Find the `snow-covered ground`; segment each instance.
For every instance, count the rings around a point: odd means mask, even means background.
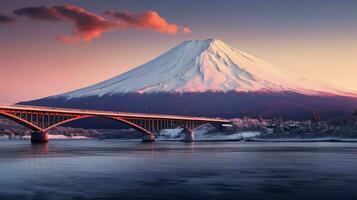
[[[115,77],[92,86],[53,97],[79,98],[89,96],[98,96],[131,93],[152,93],[167,92],[174,93],[197,92],[226,92],[230,91],[245,92],[283,92],[288,91],[311,95],[326,94],[345,95],[347,96],[356,94],[337,89],[290,74],[282,69],[260,59],[229,46],[219,39],[209,39],[205,40],[197,40],[185,41],[172,49],[147,63]]]
[[[197,130],[194,133],[195,137],[195,141],[200,141],[213,140],[217,141],[218,140],[224,141],[229,140],[241,140],[246,138],[255,137],[261,134],[258,132],[242,132],[236,133],[216,132],[212,132],[204,128],[202,128]],[[181,140],[184,138],[184,134],[182,133],[182,129],[178,128],[179,129],[167,129],[162,131],[158,134],[156,135],[156,139],[159,140]]]
[[[8,140],[10,138],[7,136],[0,136],[0,140]]]

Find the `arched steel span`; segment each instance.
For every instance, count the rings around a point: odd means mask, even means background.
[[[72,118],[59,122],[48,127],[43,130],[45,132],[46,132],[53,128],[61,125],[64,124],[74,121],[82,119],[90,118],[94,118],[98,117],[102,118],[106,118],[117,121],[122,122],[122,123],[127,125],[135,129],[140,132],[144,133],[145,134],[152,134],[145,129],[139,126],[138,125],[124,119],[113,117],[100,116],[96,116],[84,115],[85,116],[80,116]]]
[[[112,119],[113,120],[119,121],[139,131],[146,135],[152,136],[164,129],[174,128],[174,127],[179,126],[192,132],[196,128],[204,124],[209,123],[219,127],[224,124],[230,124],[230,121],[224,119],[212,118],[171,115],[148,114],[119,112],[102,111],[90,110],[68,109],[48,107],[20,106],[19,105],[5,106],[0,105],[0,115],[4,116],[21,124],[37,132],[46,132],[53,128],[66,123],[77,120],[96,117]]]

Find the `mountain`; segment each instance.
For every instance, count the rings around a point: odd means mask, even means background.
[[[89,87],[64,94],[55,97],[78,98],[88,96],[100,96],[117,94],[138,93],[158,93],[162,92],[177,93],[227,92],[229,91],[244,92],[275,92],[288,91],[314,95],[327,94],[352,95],[345,92],[330,88],[321,84],[298,77],[292,75],[275,66],[255,57],[231,47],[218,39],[209,39],[205,40],[200,40],[186,41],[181,44],[149,62],[125,73],[105,81]]]
[[[326,116],[338,113],[348,112],[357,107],[357,94],[349,91],[339,89],[296,76],[260,59],[236,49],[215,38],[215,39],[185,41],[172,49],[147,63],[110,79],[88,87],[63,94],[57,95],[42,99],[20,103],[24,104],[112,110],[122,111],[196,115],[229,117],[235,117],[245,115],[283,116],[287,118],[294,118],[307,117],[311,111],[317,109],[326,112]]]

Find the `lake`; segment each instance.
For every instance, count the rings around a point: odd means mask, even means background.
[[[188,143],[168,141],[157,141],[153,143],[143,143],[139,141],[101,140],[51,140],[49,144],[31,145],[29,140],[0,140],[0,200],[7,200],[36,200],[56,199],[91,200],[100,199],[104,200],[121,199],[260,199],[268,200],[291,199],[357,199],[357,143],[301,142],[290,143],[286,142],[202,142]]]

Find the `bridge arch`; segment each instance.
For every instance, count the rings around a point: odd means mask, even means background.
[[[133,123],[122,118],[116,117],[103,116],[91,115],[82,115],[84,116],[79,116],[62,121],[52,125],[42,130],[45,132],[49,131],[51,129],[61,125],[64,124],[74,121],[81,120],[79,119],[97,118],[111,119],[112,120],[121,122],[126,125],[127,125],[144,134],[151,135],[152,133],[145,129]]]
[[[10,114],[5,112],[0,112],[0,116],[2,116],[15,122],[30,129],[34,131],[40,131],[43,129],[38,126],[30,122],[15,115]]]
[[[195,123],[195,125],[194,125],[190,127],[189,127],[184,124],[182,124],[178,122],[174,122],[177,126],[183,128],[181,129],[186,129],[190,131],[193,131],[198,128],[204,125],[209,124],[213,126],[214,126],[211,122],[207,122]]]
[[[74,121],[82,119],[93,118],[104,118],[109,119],[120,122],[131,127],[140,132],[147,135],[151,135],[154,134],[136,124],[122,118],[118,117],[103,116],[91,115],[84,115],[71,118],[61,121],[50,126],[45,128],[42,128],[33,123],[30,122],[15,115],[8,113],[4,112],[0,112],[0,116],[2,116],[15,122],[30,129],[34,131],[46,132],[58,126]]]

